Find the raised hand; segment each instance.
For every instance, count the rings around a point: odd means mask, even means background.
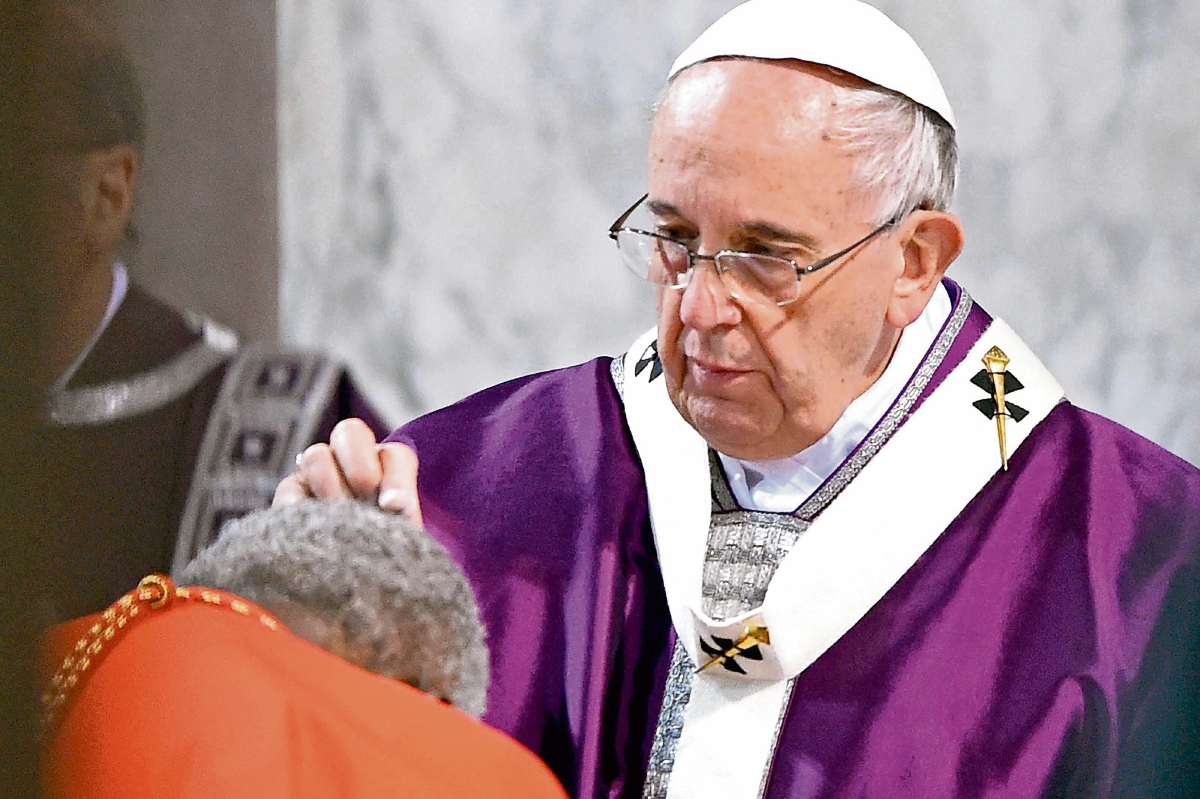
[[[397,443],[377,444],[370,428],[360,419],[348,419],[339,423],[332,431],[329,444],[313,444],[298,457],[296,471],[280,483],[275,492],[273,505],[284,504],[308,497],[327,498],[353,498],[377,503],[382,508],[404,514],[419,524],[422,520],[417,491],[417,455],[410,447]]]

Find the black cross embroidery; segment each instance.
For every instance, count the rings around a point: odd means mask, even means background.
[[[997,403],[995,397],[995,388],[991,377],[986,369],[978,372],[971,380],[973,384],[987,392],[989,397],[971,403],[989,419],[997,416]],[[1004,392],[1006,396],[1024,388],[1023,384],[1010,372],[1004,372]],[[1005,405],[1006,414],[1019,424],[1028,414],[1027,410],[1006,400]]]
[[[749,660],[760,661],[764,659],[758,643],[743,649],[738,646],[739,642],[732,639],[712,636],[713,644],[709,644],[701,637],[699,643],[703,652],[722,666],[725,670],[744,675],[748,672],[737,662],[737,658],[742,657]]]
[[[647,366],[651,366],[651,370],[649,382],[652,382],[662,374],[663,369],[657,346],[657,340],[654,340],[648,347],[640,360],[636,363],[634,371],[636,376],[640,376]]]

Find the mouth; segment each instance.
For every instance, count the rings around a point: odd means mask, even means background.
[[[693,357],[686,357],[686,372],[688,381],[701,390],[710,390],[722,388],[734,383],[750,374],[750,370]]]

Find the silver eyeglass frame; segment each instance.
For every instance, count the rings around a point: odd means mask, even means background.
[[[608,235],[619,246],[619,233],[625,231],[657,239],[683,247],[688,255],[688,266],[684,283],[670,284],[653,281],[631,269],[635,274],[650,283],[672,289],[684,289],[690,283],[697,260],[711,261],[720,276],[727,270],[721,268],[719,259],[723,256],[739,256],[773,260],[792,267],[796,274],[796,287],[800,285],[802,277],[829,266],[899,223],[903,216],[889,220],[852,244],[828,256],[802,267],[793,260],[777,256],[759,255],[733,250],[723,250],[711,255],[705,255],[694,252],[681,242],[660,234],[635,228],[625,227],[625,222],[648,197],[648,193],[641,197],[615,220],[608,230]],[[782,307],[799,299],[799,292],[796,297],[781,302],[772,300],[776,305]]]

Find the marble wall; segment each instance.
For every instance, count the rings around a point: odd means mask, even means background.
[[[643,189],[649,110],[672,58],[733,0],[278,0],[281,334],[291,342],[325,346],[346,357],[382,407],[397,422],[509,377],[621,350],[653,322],[650,291],[623,273],[604,230]],[[952,271],[988,308],[1009,320],[1044,358],[1076,402],[1111,416],[1200,463],[1200,352],[1191,344],[1200,330],[1200,285],[1189,279],[1200,256],[1200,90],[1200,6],[1169,0],[926,0],[920,4],[881,0],[878,5],[914,34],[940,72],[962,127],[963,177],[957,207],[968,229],[969,246]]]

